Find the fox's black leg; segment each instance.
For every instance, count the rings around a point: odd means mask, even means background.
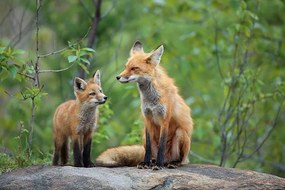
[[[56,166],[58,165],[59,157],[59,151],[55,149],[53,157],[53,164],[51,165]]]
[[[96,166],[91,162],[90,156],[91,148],[92,140],[93,139],[89,138],[85,140],[87,142],[84,142],[83,157],[83,161],[84,167],[92,167]]]
[[[52,165],[57,166],[59,161],[60,151],[59,151],[61,147],[55,142],[57,141],[54,141],[54,146],[55,148],[53,157],[53,161]]]
[[[141,169],[146,168],[148,168],[150,166],[151,156],[151,146],[150,135],[148,131],[147,130],[146,128],[146,139],[145,154],[144,161],[138,164],[137,168]]]
[[[73,141],[73,146],[74,162],[74,166],[77,167],[81,167],[83,166],[82,161],[82,157],[80,148],[79,141],[78,139],[77,139]]]
[[[68,160],[68,138],[66,137],[64,137],[64,139],[61,149],[61,163],[62,165],[66,165],[66,164]]]
[[[157,157],[156,164],[152,169],[154,170],[158,170],[162,168],[164,164],[164,155],[166,143],[166,138],[167,136],[164,132],[160,137],[158,151]]]

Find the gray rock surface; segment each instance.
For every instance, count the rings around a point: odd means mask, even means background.
[[[27,168],[21,169],[0,175],[0,189],[9,189],[13,190],[22,189],[38,189],[42,190],[49,189],[64,189],[68,190],[77,189],[121,189],[125,190],[130,189],[199,189],[203,190],[208,189],[285,189],[285,179],[267,174],[250,171],[226,168],[209,165],[189,165],[181,167],[177,169],[165,169],[158,171],[153,171],[149,169],[139,169],[132,167],[108,168],[99,167],[91,168],[79,168],[68,166],[62,167],[44,166],[32,166]]]

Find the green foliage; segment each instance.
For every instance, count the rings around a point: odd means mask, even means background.
[[[88,67],[87,69],[86,65],[90,66],[90,61],[87,59],[92,57],[93,53],[95,53],[95,50],[91,48],[81,48],[80,45],[77,44],[75,48],[74,45],[69,45],[70,49],[64,51],[63,54],[63,55],[67,57],[69,63],[76,63],[88,74],[89,74]]]
[[[17,73],[21,68],[22,62],[19,58],[18,56],[25,53],[23,50],[18,49],[14,49],[10,47],[0,47],[0,80],[3,80],[9,77],[9,76],[14,79],[16,78]]]

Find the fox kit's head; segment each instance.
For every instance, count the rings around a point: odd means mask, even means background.
[[[138,41],[136,41],[131,49],[130,53],[130,57],[125,65],[125,67],[124,71],[119,74],[116,78],[119,82],[124,83],[133,82],[137,82],[141,79],[151,79],[154,73],[156,67],[159,65],[164,49],[163,45],[160,45],[160,46],[149,53],[145,53],[143,49],[142,43]]]
[[[99,104],[104,104],[106,101],[107,100],[107,96],[104,95],[101,87],[100,76],[100,72],[101,71],[97,70],[93,77],[87,82],[80,78],[76,77],[74,81],[74,92],[77,99],[81,104],[87,106],[91,106],[89,107],[95,106]]]

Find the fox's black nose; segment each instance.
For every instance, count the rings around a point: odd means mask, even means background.
[[[122,76],[116,76],[116,78],[118,81],[121,77]]]
[[[104,96],[104,100],[106,101],[108,97],[106,96]]]

